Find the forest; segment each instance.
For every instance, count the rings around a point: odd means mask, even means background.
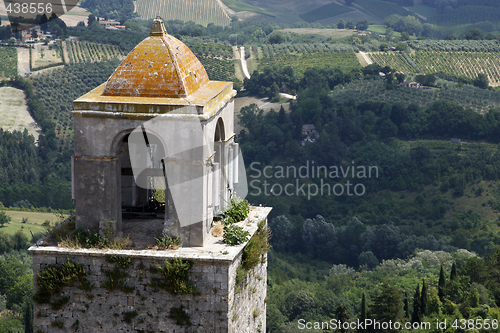
[[[309,68],[301,75],[295,75],[293,68],[266,68],[245,81],[245,87],[255,94],[271,97],[275,91],[297,91],[297,101],[291,102],[289,114],[282,109],[265,113],[253,104],[240,111],[239,122],[247,129],[237,136],[246,159],[276,169],[283,166],[300,168],[310,162],[320,166],[377,166],[380,173],[377,178],[357,179],[353,177],[320,177],[301,179],[282,177],[267,177],[249,170],[248,177],[260,191],[250,191],[248,198],[254,204],[266,203],[273,208],[271,222],[273,250],[270,254],[268,332],[299,332],[298,319],[319,322],[342,317],[344,321],[368,318],[413,323],[447,319],[449,331],[461,331],[470,320],[498,320],[496,276],[499,238],[497,234],[500,196],[498,160],[500,112],[492,107],[482,114],[454,102],[439,100],[425,104],[418,100],[410,104],[392,99],[385,101],[370,100],[371,93],[360,99],[354,93],[341,100],[335,95],[336,89],[352,84],[381,84],[382,90],[392,93],[410,89],[394,85],[396,78],[390,76],[393,70],[372,65],[361,69]],[[270,192],[296,180],[308,187],[324,188],[362,181],[367,191],[362,195],[306,195],[279,196]],[[299,145],[305,137],[301,130],[305,122],[314,124],[319,136],[315,141]],[[449,143],[450,138],[459,138],[466,143]],[[380,70],[386,73],[385,79],[377,75]],[[270,182],[267,190],[261,185]],[[440,331],[435,327],[426,331]]]

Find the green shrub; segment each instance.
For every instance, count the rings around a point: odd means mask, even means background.
[[[271,235],[270,230],[264,221],[260,221],[258,225],[258,229],[243,250],[242,261],[237,269],[235,288],[244,280],[250,270],[257,266],[260,263],[266,262],[264,255],[269,252],[270,248],[269,240]]]
[[[244,230],[242,227],[231,224],[225,224],[223,230],[224,230],[223,241],[225,243],[233,246],[241,244],[247,241],[249,235],[250,235],[248,231]]]
[[[242,262],[243,267],[248,270],[253,268],[263,261],[263,255],[270,251],[271,247],[269,243],[270,235],[270,229],[266,226],[264,221],[260,221],[258,225],[258,229],[247,245],[245,247],[243,251]]]
[[[163,230],[160,236],[159,236],[155,238],[156,244],[160,249],[175,249],[175,248],[180,246],[182,242],[182,241],[181,237],[174,235],[169,234],[166,230]]]
[[[196,289],[191,283],[189,279],[189,273],[194,263],[190,260],[184,260],[177,257],[170,261],[166,260],[164,267],[157,265],[150,268],[149,271],[154,274],[160,274],[163,278],[152,278],[149,285],[156,289],[163,289],[174,295],[179,294],[199,294]]]
[[[225,219],[225,223],[228,224],[236,223],[244,220],[248,217],[249,211],[249,204],[247,200],[242,200],[238,198],[234,198],[230,200],[230,204],[224,213]]]
[[[51,301],[52,297],[61,292],[62,289],[66,286],[72,286],[75,282],[79,282],[78,288],[87,291],[89,291],[92,287],[91,283],[85,278],[87,274],[81,264],[67,260],[62,266],[46,266],[37,276],[36,281],[38,288],[38,292],[33,297],[34,301],[40,304],[50,304],[51,308],[58,311],[64,304],[68,303],[69,298],[65,297]]]

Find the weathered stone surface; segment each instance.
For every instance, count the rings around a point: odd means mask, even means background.
[[[232,247],[215,242],[211,246],[200,248],[183,248],[173,251],[72,249],[52,247],[31,247],[30,251],[33,255],[34,277],[47,265],[61,265],[68,260],[76,261],[85,265],[88,274],[87,279],[94,285],[89,292],[81,290],[76,287],[64,287],[61,294],[70,297],[69,302],[63,306],[61,310],[53,310],[46,304],[35,304],[34,317],[35,331],[46,332],[72,332],[112,333],[150,331],[154,332],[215,333],[233,333],[265,331],[267,263],[261,263],[250,272],[242,284],[235,286],[236,271],[241,262],[243,249],[246,244]],[[175,257],[193,260],[194,264],[190,272],[190,279],[198,291],[198,295],[173,295],[163,290],[155,290],[149,284],[152,278],[160,276],[150,272],[149,268]],[[105,260],[107,254],[111,254],[130,257],[132,261],[129,269],[121,269],[130,275],[122,280],[124,285],[133,287],[133,291],[129,293],[116,289],[112,291],[105,289],[103,285],[107,278],[103,271],[113,269],[117,264],[109,263]],[[257,221],[268,215],[270,208],[253,208],[250,217],[244,224],[253,236],[257,228]],[[178,325],[176,320],[171,317],[170,309],[182,307],[187,314],[192,325]],[[51,325],[57,320],[65,325],[62,330]],[[124,321],[129,312],[130,323]],[[78,319],[78,332],[74,329]],[[260,219],[255,219],[256,214],[260,215]]]

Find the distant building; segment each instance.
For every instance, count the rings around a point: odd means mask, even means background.
[[[108,20],[102,20],[98,22],[100,23],[99,24],[104,27],[116,26],[120,26],[120,22],[116,21]]]
[[[461,143],[461,139],[455,138],[451,138],[450,142],[453,143]]]
[[[306,140],[312,142],[314,142],[319,136],[318,132],[316,130],[314,125],[312,124],[304,124],[302,128],[302,134],[307,136]]]
[[[412,88],[417,89],[421,88],[421,87],[420,83],[414,81],[408,80],[400,84],[400,86],[403,86]]]
[[[28,43],[32,42],[31,43],[35,42],[35,40],[31,34],[26,34],[22,36],[22,41]]]

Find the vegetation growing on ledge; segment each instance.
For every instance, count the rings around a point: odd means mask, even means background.
[[[236,197],[230,200],[230,205],[223,214],[225,219],[224,220],[225,224],[230,224],[239,222],[244,220],[248,217],[249,211],[249,204],[247,200],[243,200]]]
[[[233,224],[244,220],[248,217],[249,209],[249,204],[247,200],[242,200],[236,197],[231,199],[230,203],[226,210],[223,214],[224,218],[223,237],[223,242],[230,245],[238,245],[243,243],[248,240],[249,232],[243,229],[242,227]]]
[[[114,255],[106,255],[106,262],[111,263],[117,263],[113,270],[103,270],[104,274],[107,276],[107,280],[102,283],[102,287],[106,288],[108,290],[112,291],[117,289],[127,293],[133,292],[135,289],[134,287],[125,285],[122,280],[130,276],[128,273],[120,269],[120,267],[124,269],[129,268],[132,262],[130,257],[126,257]]]
[[[125,269],[129,268],[132,262],[130,257],[121,256],[113,255],[106,255],[106,262],[111,263],[115,263],[119,265],[120,267]]]
[[[48,234],[46,239],[48,244],[61,246],[71,248],[103,248],[116,249],[118,250],[128,248],[134,245],[128,237],[124,238],[115,238],[109,231],[104,234],[108,236],[102,236],[97,232],[80,228],[76,229],[75,215],[72,215],[58,226],[52,229]]]
[[[36,282],[39,289],[33,298],[35,302],[42,304],[50,304],[51,308],[55,310],[61,309],[63,305],[69,302],[69,297],[63,297],[52,301],[52,297],[60,293],[64,287],[72,286],[77,282],[79,283],[77,288],[88,292],[92,287],[91,283],[84,277],[88,275],[87,274],[82,265],[68,260],[67,262],[60,266],[46,266],[37,276]]]
[[[161,250],[167,249],[171,250],[175,250],[181,245],[182,241],[181,237],[174,235],[172,235],[165,230],[163,230],[161,234],[157,237],[155,239],[156,243],[156,247]]]
[[[165,262],[165,266],[158,265],[150,267],[149,271],[154,274],[160,274],[161,278],[152,277],[149,285],[155,289],[162,289],[174,295],[179,294],[191,294],[195,295],[199,293],[189,280],[189,272],[193,265],[193,260],[184,260],[177,257],[170,261],[166,260]]]
[[[242,227],[231,224],[225,224],[223,230],[223,242],[226,244],[234,246],[239,245],[247,241],[249,236],[250,235],[248,231],[244,230]]]
[[[249,271],[255,267],[260,263],[265,263],[265,254],[268,253],[271,247],[269,241],[271,235],[270,230],[267,225],[265,221],[258,222],[258,229],[243,250],[242,261],[237,270],[236,280],[235,287],[239,285],[244,279],[247,275]]]

